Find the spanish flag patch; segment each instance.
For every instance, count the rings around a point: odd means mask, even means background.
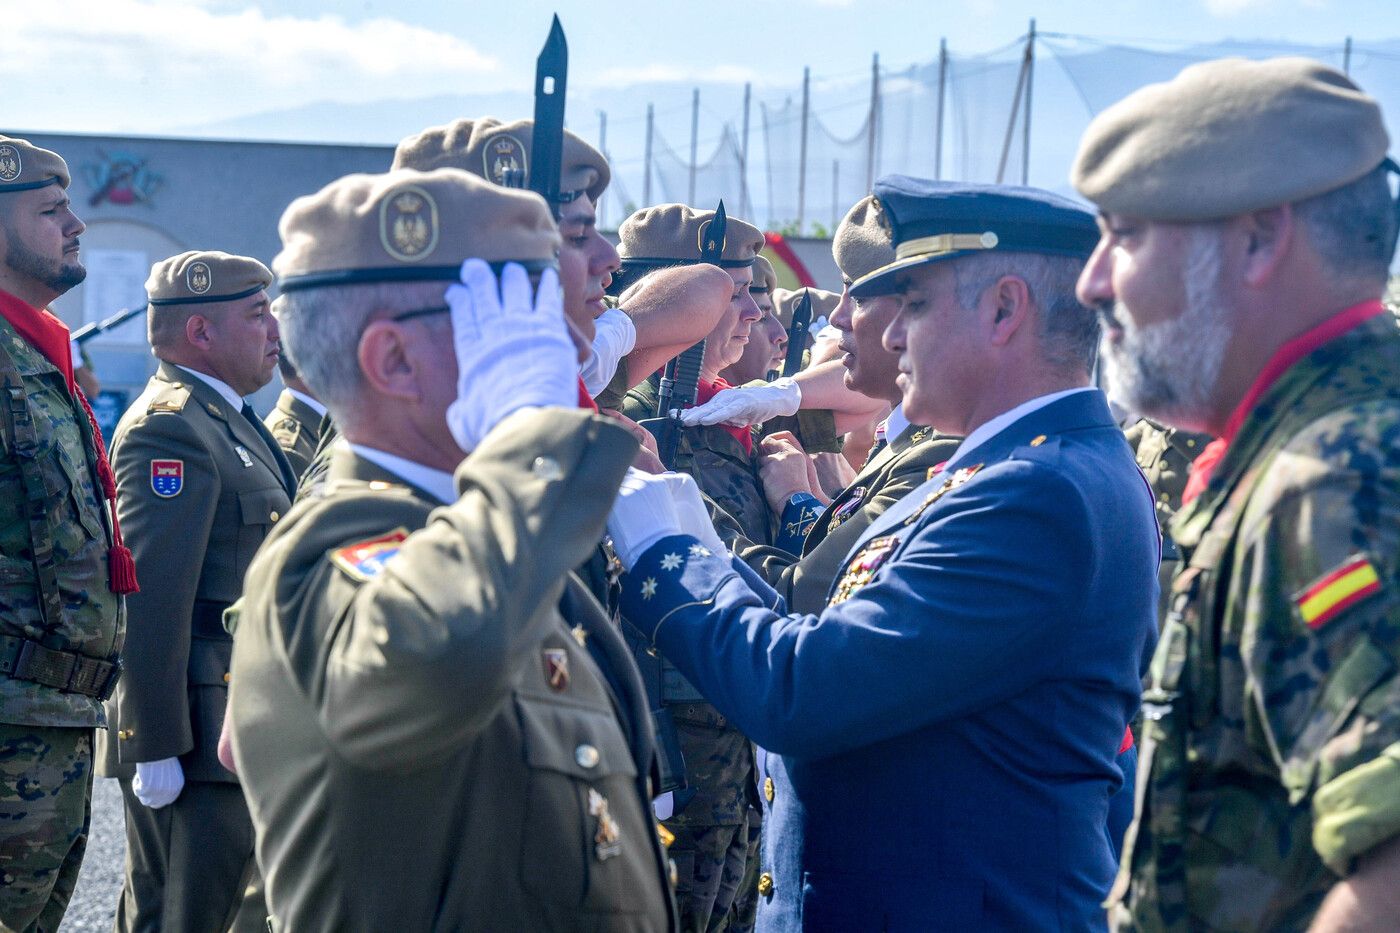
[[[381,571],[388,560],[397,554],[403,541],[409,536],[406,528],[400,527],[385,535],[357,543],[340,549],[332,553],[331,562],[353,579],[365,583]]]
[[[1295,596],[1294,601],[1304,622],[1314,630],[1319,629],[1349,608],[1380,591],[1382,584],[1376,569],[1364,555],[1356,555],[1348,559]]]

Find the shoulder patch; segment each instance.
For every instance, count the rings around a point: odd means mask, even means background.
[[[1381,591],[1382,584],[1377,570],[1365,555],[1358,554],[1349,558],[1295,595],[1294,602],[1303,621],[1313,630],[1318,630],[1351,607]]]
[[[170,385],[153,395],[147,409],[148,413],[163,412],[179,412],[184,409],[191,395],[191,389],[182,383],[170,384]]]
[[[332,563],[353,579],[365,583],[381,571],[387,561],[398,553],[401,545],[408,535],[407,529],[401,526],[387,534],[359,542],[334,551],[331,556]]]
[[[150,464],[150,485],[155,495],[162,498],[172,498],[178,496],[183,488],[183,461],[179,459],[151,459]]]

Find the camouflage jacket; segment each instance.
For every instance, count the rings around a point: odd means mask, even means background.
[[[10,417],[0,413],[0,634],[41,641],[48,647],[106,660],[115,659],[123,644],[125,629],[122,600],[109,589],[107,560],[109,545],[108,517],[96,478],[96,451],[90,421],[67,388],[61,372],[16,333],[8,322],[0,317],[0,384],[7,375],[19,378],[37,439],[36,459],[48,498],[43,509],[52,543],[57,581],[63,604],[62,617],[45,621],[40,606],[40,585],[34,562],[33,538],[20,462]],[[101,700],[0,675],[0,720],[10,723],[43,726],[86,727],[106,725]]]
[[[1206,490],[1177,514],[1171,529],[1185,560],[1174,581],[1170,611],[1153,660],[1144,697],[1138,811],[1124,842],[1122,868],[1110,900],[1113,921],[1121,930],[1305,929],[1330,888],[1362,852],[1400,831],[1394,788],[1400,783],[1400,463],[1400,333],[1392,316],[1382,314],[1316,350],[1288,370],[1258,401],[1218,465]]]

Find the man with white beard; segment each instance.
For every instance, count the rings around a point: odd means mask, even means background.
[[[1231,60],[1195,64],[1170,82],[1143,88],[1098,116],[1085,133],[1071,179],[1100,209],[1101,242],[1080,279],[1078,293],[1104,320],[1103,358],[1112,395],[1136,412],[1216,437],[1196,460],[1170,533],[1184,553],[1144,695],[1137,808],[1109,905],[1115,929],[1400,929],[1400,809],[1394,804],[1400,765],[1400,331],[1380,302],[1396,240],[1397,209],[1389,187],[1388,139],[1378,105],[1339,72],[1307,59]]]

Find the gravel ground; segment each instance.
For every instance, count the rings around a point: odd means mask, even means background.
[[[114,779],[96,777],[93,792],[92,817],[88,843],[77,888],[60,928],[63,933],[110,933],[114,924],[116,909],[121,890],[125,857],[125,842],[122,799],[118,782]]]

